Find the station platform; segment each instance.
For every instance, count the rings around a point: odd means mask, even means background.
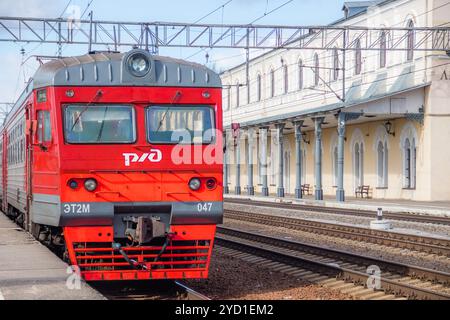
[[[345,208],[357,210],[367,210],[376,212],[377,208],[381,208],[385,211],[394,212],[398,212],[414,214],[420,214],[450,217],[450,202],[437,202],[415,201],[400,199],[386,200],[388,199],[379,199],[347,197],[345,202],[337,202],[333,196],[324,196],[324,200],[315,200],[313,195],[306,195],[301,199],[297,199],[292,195],[288,194],[284,197],[277,197],[273,195],[266,197],[256,193],[255,196],[249,196],[244,194],[240,195],[236,195],[229,193],[231,194],[224,194],[224,199],[248,199],[257,201],[282,202],[297,204],[314,205],[323,207],[340,208]]]
[[[68,266],[47,248],[36,240],[28,233],[21,229],[0,212],[0,300],[102,300],[106,298],[99,293],[82,280],[80,281],[67,272]]]

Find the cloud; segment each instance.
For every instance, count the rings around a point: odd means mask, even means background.
[[[64,3],[60,1],[56,0],[20,0],[10,1],[2,0],[0,3],[0,11],[2,16],[34,17],[43,17],[52,18],[61,14],[61,11],[64,7]]]
[[[23,72],[19,74],[21,59],[20,55],[11,53],[2,53],[2,71],[0,74],[0,86],[1,102],[13,102],[17,97],[20,93],[24,86]]]

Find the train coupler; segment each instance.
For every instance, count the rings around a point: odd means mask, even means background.
[[[162,222],[157,219],[153,218],[145,217],[136,217],[130,216],[123,219],[127,224],[127,227],[125,231],[125,235],[131,240],[136,242],[140,245],[151,242],[155,238],[161,238],[166,236],[166,225]]]

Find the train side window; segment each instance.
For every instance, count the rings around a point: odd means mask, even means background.
[[[38,127],[37,129],[38,143],[49,142],[51,141],[51,129],[50,116],[50,112],[45,110],[40,110],[38,111],[37,112]]]

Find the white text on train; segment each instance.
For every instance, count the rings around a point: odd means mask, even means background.
[[[149,153],[144,153],[140,155],[135,153],[123,153],[124,158],[125,162],[125,166],[130,166],[130,163],[135,163],[137,162],[142,163],[147,160],[151,162],[160,162],[162,159],[162,153],[160,150],[156,149],[151,149]]]

